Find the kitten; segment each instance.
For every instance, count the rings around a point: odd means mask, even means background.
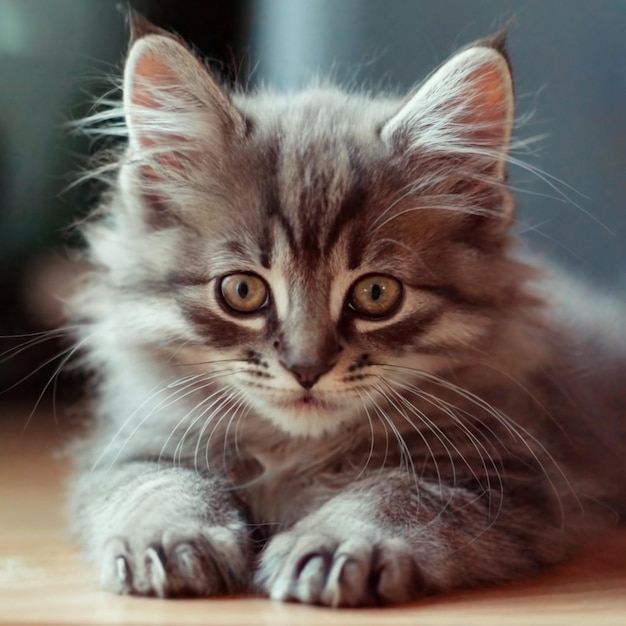
[[[177,39],[137,19],[124,73],[123,111],[129,144],[116,161],[117,177],[95,217],[84,228],[92,270],[73,307],[82,328],[78,343],[97,382],[95,428],[84,441],[73,501],[74,528],[99,572],[103,587],[117,593],[161,596],[208,596],[255,589],[275,599],[336,606],[402,603],[424,594],[514,579],[562,559],[588,534],[609,527],[624,510],[624,333],[608,312],[599,323],[576,314],[583,299],[555,301],[564,280],[548,281],[513,254],[513,200],[505,171],[513,118],[513,87],[502,36],[481,41],[457,53],[405,99],[344,92],[331,86],[290,94],[231,92]]]

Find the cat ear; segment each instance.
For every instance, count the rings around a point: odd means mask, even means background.
[[[229,133],[241,131],[245,126],[242,117],[234,108],[226,92],[209,72],[185,46],[172,37],[156,34],[149,34],[140,38],[131,46],[125,66],[124,79],[124,108],[131,141],[140,146],[163,144],[178,147],[186,140],[192,138],[212,145],[223,143]]]
[[[175,183],[188,179],[191,172],[201,164],[213,169],[227,158],[228,153],[237,137],[245,135],[245,120],[232,104],[229,95],[193,53],[176,39],[155,29],[133,23],[133,41],[125,64],[123,105],[129,138],[129,162],[139,169],[142,192],[162,200],[168,189],[176,196]]]
[[[479,160],[482,167],[488,168],[491,175],[499,179],[504,178],[507,153],[511,135],[514,109],[512,79],[502,40],[497,38],[490,42],[476,45],[458,53],[436,70],[398,112],[382,129],[380,137],[404,151],[456,156],[466,155]]]

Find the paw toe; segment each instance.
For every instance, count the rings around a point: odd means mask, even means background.
[[[109,542],[105,548],[100,575],[101,586],[106,589],[115,593],[124,595],[132,592],[132,570],[129,561],[129,555],[128,548],[125,542],[118,538],[114,538]]]
[[[181,538],[165,534],[159,538],[149,535],[142,541],[135,537],[132,541],[121,538],[113,538],[105,546],[101,564],[101,583],[104,588],[115,593],[160,597],[203,596],[215,595],[242,589],[246,582],[246,566],[248,559],[247,551],[233,541],[224,547],[217,547],[210,538],[202,535],[190,538]]]
[[[399,540],[368,541],[358,538],[340,542],[329,536],[320,534],[296,537],[276,537],[276,541],[271,543],[264,554],[258,582],[274,600],[293,600],[307,603],[338,607],[352,607],[379,604],[395,604],[409,601],[422,593],[424,585],[422,576],[406,543]]]
[[[305,561],[295,579],[291,593],[293,598],[302,602],[313,604],[318,602],[325,582],[326,576],[328,558],[320,554],[307,555]]]
[[[147,583],[146,588],[155,595],[159,597],[166,597],[167,578],[166,565],[166,556],[162,547],[158,545],[150,546],[145,552],[144,557],[144,567],[146,574],[146,579]]]
[[[372,550],[371,546],[361,542],[352,540],[342,543],[334,554],[332,563],[321,598],[323,604],[336,607],[343,606],[354,606],[368,604],[367,592]]]
[[[372,593],[379,604],[396,604],[405,603],[424,594],[425,587],[424,579],[419,567],[403,542],[391,540],[381,544],[377,549],[371,580]]]

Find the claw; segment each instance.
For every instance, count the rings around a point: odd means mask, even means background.
[[[323,602],[330,606],[337,607],[341,604],[342,578],[344,567],[351,558],[351,556],[347,554],[339,554],[334,560],[326,581],[325,590],[323,597]]]
[[[299,535],[287,532],[282,535],[277,535],[265,550],[258,583],[275,600],[295,600],[306,603],[337,607],[371,606],[377,604],[395,604],[409,601],[423,592],[425,583],[415,562],[408,543],[401,539],[372,540],[368,537],[354,537],[341,541],[329,534],[313,534]]]
[[[130,582],[130,570],[127,561],[125,557],[120,555],[116,557],[115,565],[117,577],[120,582],[125,585]]]
[[[153,589],[155,594],[159,597],[165,597],[165,587],[167,579],[167,576],[165,568],[165,554],[162,549],[159,549],[155,547],[149,547],[145,553],[145,561],[146,565],[149,570]]]
[[[308,557],[305,565],[302,567],[294,585],[294,597],[302,602],[311,603],[317,603],[321,592],[323,588],[326,575],[327,565],[326,560],[323,555],[317,554]]]

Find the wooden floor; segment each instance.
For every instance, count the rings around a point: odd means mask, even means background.
[[[362,626],[439,625],[553,625],[626,626],[626,532],[622,531],[586,547],[574,561],[536,579],[496,589],[425,600],[402,608],[373,610],[333,610],[278,603],[258,598],[176,601],[116,597],[100,591],[93,571],[82,562],[78,550],[67,540],[64,513],[63,481],[68,465],[56,452],[61,447],[66,427],[38,414],[23,431],[27,413],[0,408],[0,624],[153,624],[178,626],[195,625],[346,625]]]

